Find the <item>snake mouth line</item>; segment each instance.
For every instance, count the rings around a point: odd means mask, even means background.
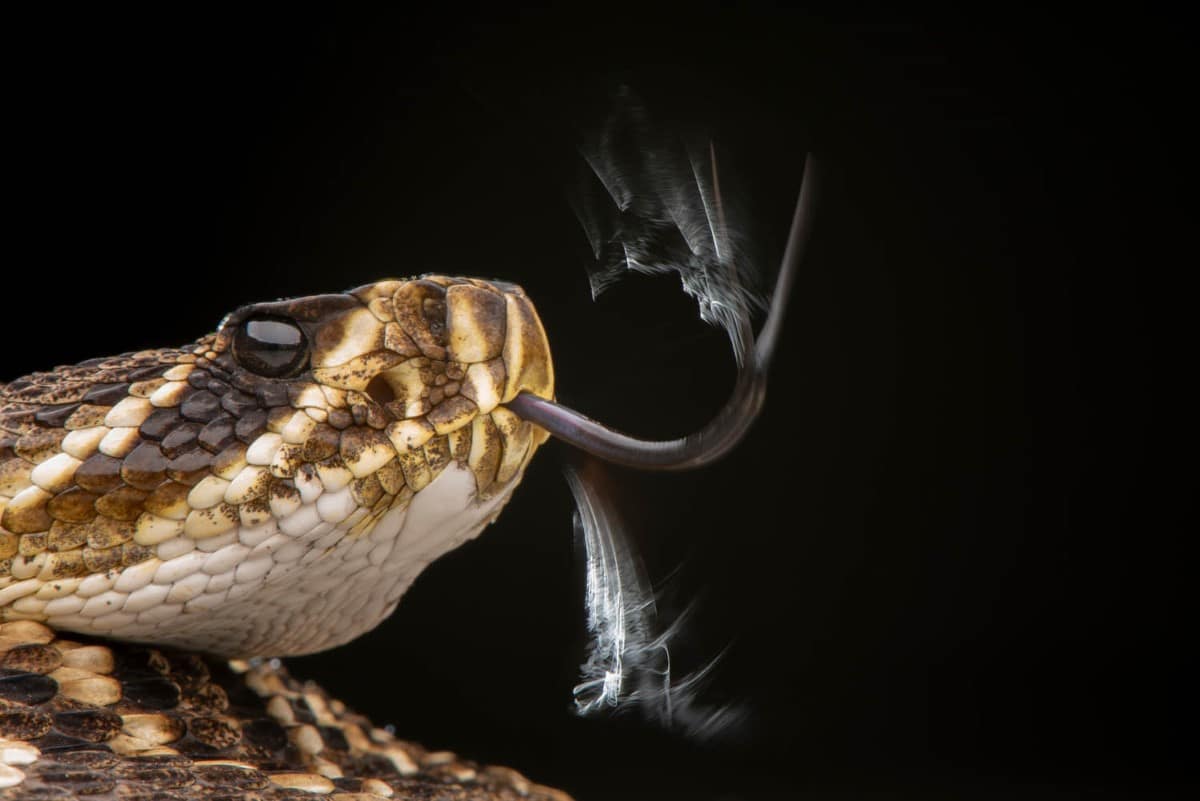
[[[699,468],[721,458],[742,440],[761,411],[765,399],[768,370],[774,353],[791,289],[810,236],[815,198],[819,185],[819,169],[811,153],[806,160],[803,181],[766,322],[756,338],[747,319],[740,319],[737,338],[750,346],[748,356],[741,365],[731,397],[710,423],[700,430],[680,439],[661,441],[642,440],[612,429],[570,408],[527,392],[521,392],[507,405],[523,418],[540,426],[552,435],[601,459],[633,468],[668,471]]]

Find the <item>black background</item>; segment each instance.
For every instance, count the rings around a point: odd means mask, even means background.
[[[584,647],[582,593],[559,446],[546,447],[496,527],[427,570],[386,624],[347,647],[289,663],[403,736],[517,768],[586,800],[637,799],[1180,797],[1195,778],[1196,663],[1184,657],[1195,634],[1182,520],[1195,469],[1182,444],[1181,379],[1194,372],[1195,354],[1176,355],[1187,301],[1173,274],[1195,267],[1194,250],[1173,249],[1185,226],[1179,120],[1194,100],[1179,21],[1067,15],[833,17],[819,12],[623,9],[593,4],[564,14],[456,9],[353,18],[287,11],[270,18],[106,15],[9,20],[5,60],[7,238],[3,378],[101,354],[191,341],[241,303],[342,289],[382,277],[433,271],[503,277],[523,284],[537,303],[556,351],[560,398],[608,422],[645,435],[678,435],[707,420],[727,392],[733,372],[722,337],[701,325],[671,279],[631,279],[593,304],[586,285],[587,245],[564,199],[580,131],[598,126],[614,89],[631,85],[663,126],[711,135],[765,266],[779,257],[806,150],[818,152],[828,169],[811,255],[798,282],[764,417],[732,458],[698,474],[651,476],[613,470],[611,486],[656,579],[670,575],[667,610],[701,599],[694,623],[676,653],[680,669],[697,666],[732,642],[709,695],[747,708],[748,724],[711,743],[696,743],[629,718],[582,720],[570,714],[570,694]]]

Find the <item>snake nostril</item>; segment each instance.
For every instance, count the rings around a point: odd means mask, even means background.
[[[382,375],[376,375],[368,384],[365,391],[368,396],[377,403],[382,406],[396,400],[396,395],[391,386]]]

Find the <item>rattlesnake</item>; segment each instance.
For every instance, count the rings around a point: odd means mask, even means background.
[[[513,283],[433,275],[372,283],[348,292],[252,305],[229,314],[216,331],[187,346],[125,354],[25,376],[0,387],[0,798],[299,798],[325,794],[344,801],[397,797],[419,799],[566,799],[563,793],[531,783],[515,771],[479,765],[401,741],[309,684],[296,683],[273,658],[330,649],[371,629],[390,614],[411,582],[434,559],[478,534],[500,513],[540,444],[552,434],[613,461],[665,469],[703,465],[737,443],[762,405],[766,370],[799,254],[812,181],[806,181],[768,322],[756,344],[744,319],[739,330],[747,354],[733,399],[709,428],[676,442],[643,444],[554,403],[554,373],[548,341],[531,300]]]
[[[348,641],[381,622],[425,565],[476,534],[500,512],[545,433],[504,407],[521,390],[551,397],[554,372],[545,335],[530,300],[514,285],[428,275],[414,280],[377,282],[349,292],[246,307],[226,317],[218,331],[187,347],[132,353],[27,376],[0,387],[0,765],[6,797],[53,798],[110,793],[186,798],[255,791],[265,799],[317,792],[409,793],[426,781],[444,791],[448,781],[473,797],[556,796],[507,771],[488,771],[401,743],[266,661],[252,667],[244,659],[312,653]],[[100,643],[98,637],[155,644],[155,648]],[[211,657],[235,658],[232,669]]]

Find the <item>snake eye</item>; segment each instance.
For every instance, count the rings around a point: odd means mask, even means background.
[[[309,356],[308,342],[302,330],[291,320],[278,317],[252,317],[240,322],[233,341],[233,355],[241,366],[259,375],[274,378],[280,378],[295,375],[307,365]]]

